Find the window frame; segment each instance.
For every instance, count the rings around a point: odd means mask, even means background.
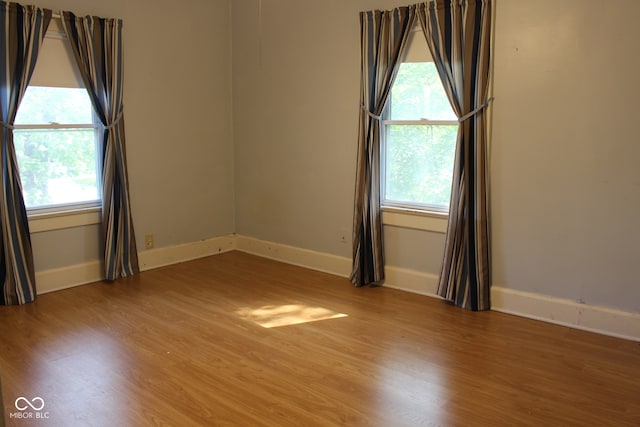
[[[55,122],[51,122],[47,124],[14,124],[14,131],[39,130],[61,131],[79,129],[93,129],[94,133],[94,142],[96,154],[96,182],[98,197],[92,200],[88,200],[66,203],[61,203],[31,207],[26,207],[28,217],[33,216],[37,216],[41,217],[50,214],[54,214],[58,216],[67,212],[73,215],[80,211],[102,207],[102,176],[101,171],[102,155],[102,144],[100,136],[104,131],[104,126],[96,115],[92,106],[91,108],[92,124],[63,124]],[[19,161],[18,168],[20,169]]]
[[[390,126],[400,125],[417,126],[459,126],[459,120],[433,120],[426,118],[415,120],[398,120],[390,119],[390,108],[391,98],[390,96],[384,109],[381,120],[380,141],[380,181],[381,209],[383,213],[383,224],[421,230],[445,233],[448,220],[449,209],[438,205],[423,203],[415,203],[392,200],[386,198],[386,170],[387,166],[386,155],[388,130]]]
[[[389,118],[388,108],[385,108],[381,122],[382,129],[380,138],[381,160],[380,171],[381,204],[383,208],[393,208],[406,211],[417,212],[439,215],[448,215],[449,209],[440,205],[425,203],[418,203],[403,201],[392,200],[386,198],[386,187],[387,183],[386,176],[387,161],[386,156],[387,140],[388,130],[390,126],[459,126],[458,120],[432,120],[424,118],[417,120],[393,120]]]

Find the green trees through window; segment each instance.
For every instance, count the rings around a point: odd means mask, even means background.
[[[408,207],[445,212],[448,211],[454,160],[455,147],[458,127],[457,119],[451,108],[434,65],[432,62],[402,63],[391,93],[391,97],[385,113],[383,147],[383,204]]]
[[[32,208],[54,205],[92,202],[100,199],[99,191],[98,154],[97,146],[98,138],[98,126],[94,123],[91,103],[85,88],[55,88],[30,86],[27,91],[18,111],[14,140],[26,206]]]
[[[454,150],[458,126],[406,125],[388,127],[387,140],[386,199],[402,203],[407,202],[411,204],[440,206],[444,208],[448,208],[450,196]]]

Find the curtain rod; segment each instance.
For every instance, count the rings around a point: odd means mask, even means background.
[[[60,12],[52,12],[52,19],[62,19],[62,13]],[[99,18],[101,19],[112,20],[116,21],[120,21],[122,19],[120,18]],[[86,15],[88,17],[93,15]],[[96,17],[94,16],[94,18],[98,18]],[[86,16],[84,15],[83,15],[81,16]]]

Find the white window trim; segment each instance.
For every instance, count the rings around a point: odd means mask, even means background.
[[[95,207],[82,208],[63,211],[35,213],[27,211],[28,217],[30,233],[37,233],[56,230],[92,225],[101,223],[101,206],[93,206]]]
[[[62,124],[55,122],[51,122],[48,124],[18,124],[14,125],[14,130],[53,130],[76,129],[91,129],[100,130],[103,126],[97,123],[89,124]]]
[[[444,234],[446,233],[448,222],[448,213],[440,213],[419,209],[414,209],[399,207],[383,206],[382,207],[382,219],[383,225],[392,226],[423,231],[434,232]]]
[[[452,125],[459,126],[459,120],[431,120],[426,118],[422,118],[418,120],[401,120],[383,119],[382,122],[384,126],[391,125]]]

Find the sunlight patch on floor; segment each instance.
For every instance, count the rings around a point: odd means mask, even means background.
[[[258,308],[242,308],[236,311],[238,315],[248,320],[252,321],[265,328],[269,328],[293,325],[324,320],[346,317],[348,316],[342,313],[338,313],[328,309],[320,307],[312,307],[300,304],[286,304],[288,305],[266,306]]]

